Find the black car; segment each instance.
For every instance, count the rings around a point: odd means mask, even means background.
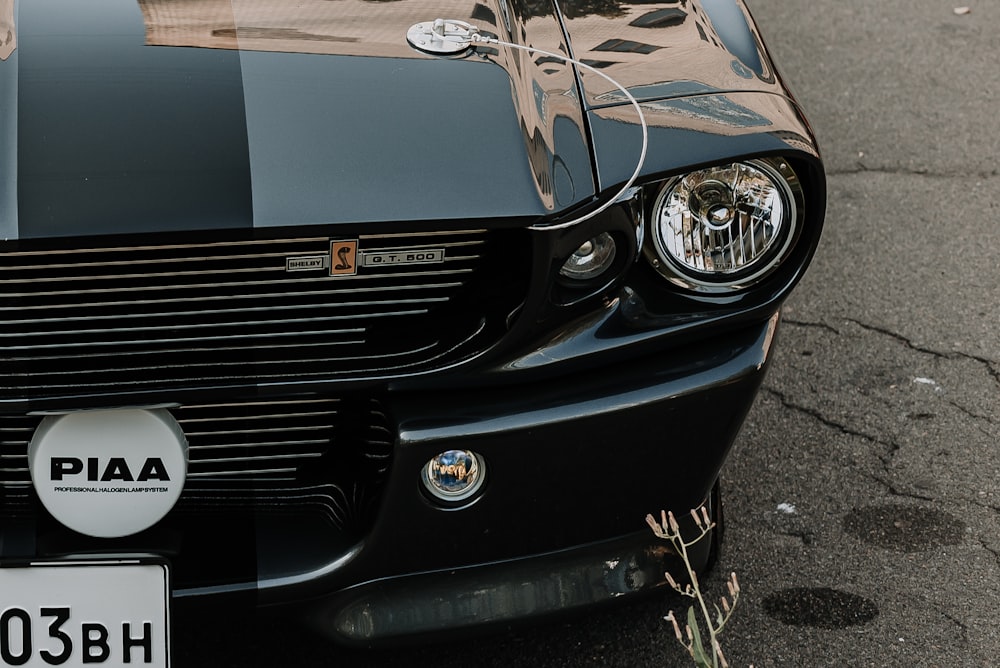
[[[337,0],[0,0],[0,581],[0,650],[7,665],[96,660],[168,663],[170,609],[213,604],[268,608],[295,616],[340,642],[370,645],[419,634],[534,618],[658,587],[673,557],[642,521],[648,512],[685,512],[704,503],[719,518],[718,475],[768,366],[783,300],[802,275],[816,247],[825,212],[825,176],[810,127],[776,71],[747,9],[739,0],[509,0],[453,2]],[[696,566],[704,569],[719,541],[700,542]]]

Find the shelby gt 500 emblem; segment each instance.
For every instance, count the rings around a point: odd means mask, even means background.
[[[329,255],[303,255],[286,257],[286,272],[295,272],[320,270],[328,268],[330,277],[351,276],[357,275],[359,267],[364,268],[444,263],[445,259],[445,248],[402,248],[373,251],[358,250],[358,240],[332,240]]]

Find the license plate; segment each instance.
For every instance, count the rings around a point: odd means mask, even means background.
[[[169,587],[167,567],[163,564],[130,561],[111,561],[32,564],[28,566],[0,568],[0,666],[47,667],[57,665],[64,668],[124,665],[163,668],[169,667]]]

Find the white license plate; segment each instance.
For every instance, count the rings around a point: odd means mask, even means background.
[[[169,586],[167,568],[164,564],[147,564],[131,561],[112,561],[33,564],[29,566],[0,568],[0,666],[48,667],[56,665],[66,668],[128,665],[161,668],[169,667]]]

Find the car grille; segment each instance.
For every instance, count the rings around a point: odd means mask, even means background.
[[[189,446],[188,474],[182,496],[173,514],[242,512],[254,508],[293,513],[321,513],[334,528],[358,536],[369,523],[391,460],[395,432],[379,401],[373,398],[353,399],[306,396],[269,401],[253,401],[187,405],[170,410],[184,430]],[[42,417],[33,415],[0,415],[0,491],[4,515],[32,514],[34,505],[27,455],[28,445]]]
[[[517,231],[467,230],[450,232],[341,235],[332,238],[357,240],[360,253],[443,250],[441,262],[363,267],[354,276],[330,277],[327,270],[288,271],[288,258],[322,258],[330,266],[331,237],[209,240],[178,245],[134,244],[64,248],[16,248],[3,253],[0,265],[0,399],[74,396],[184,388],[214,388],[256,384],[398,375],[443,366],[487,348],[498,339],[525,292],[529,258]]]

